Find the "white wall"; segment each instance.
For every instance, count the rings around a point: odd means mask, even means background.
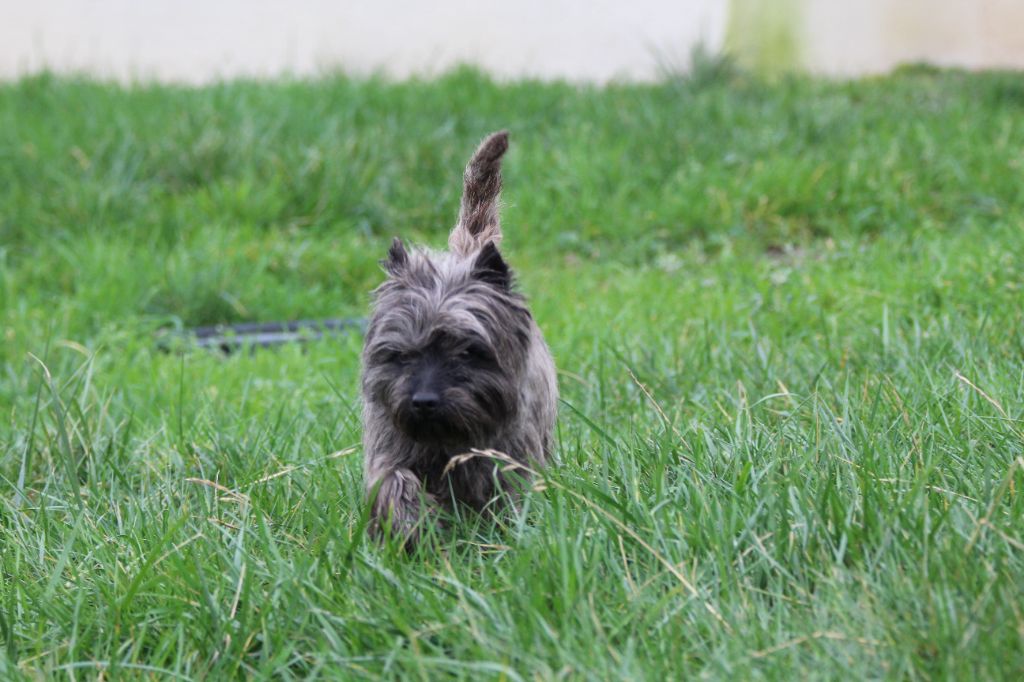
[[[926,61],[937,65],[970,68],[1024,68],[1024,0],[805,0],[801,29],[802,61],[814,70],[828,74],[847,75],[885,71],[900,63]]]
[[[49,68],[59,72],[86,72],[104,77],[199,82],[233,76],[311,75],[334,68],[356,73],[382,71],[397,76],[438,73],[460,62],[474,63],[501,77],[532,76],[600,81],[616,78],[651,79],[663,65],[685,67],[691,48],[701,42],[713,50],[723,47],[730,15],[785,6],[802,65],[818,73],[849,75],[882,71],[910,59],[970,67],[1009,66],[1024,68],[1024,0],[625,0],[617,3],[606,0],[372,0],[0,0],[0,79]],[[732,43],[757,42],[756,30],[728,36]]]
[[[357,73],[383,71],[397,76],[437,73],[459,63],[474,63],[499,76],[536,76],[591,80],[656,77],[660,60],[686,63],[691,46],[701,41],[721,45],[726,3],[714,0],[632,0],[626,3],[603,0],[377,0],[367,1],[293,0],[286,2],[253,0],[0,0],[6,7],[0,14],[0,76],[13,76],[48,67],[60,72],[83,71],[122,79],[149,78],[194,82],[235,75],[313,74],[334,67]]]

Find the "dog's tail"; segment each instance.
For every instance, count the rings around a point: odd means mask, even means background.
[[[464,187],[458,221],[449,238],[449,248],[459,255],[468,255],[488,242],[498,245],[501,239],[499,211],[499,198],[502,185],[501,172],[501,158],[508,148],[508,131],[499,131],[488,136],[480,145],[467,166],[464,175]]]

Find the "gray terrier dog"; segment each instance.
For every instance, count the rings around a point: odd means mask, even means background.
[[[425,515],[454,501],[480,511],[504,492],[515,494],[518,475],[489,457],[458,457],[474,450],[495,450],[524,466],[541,467],[551,454],[557,401],[556,366],[524,299],[514,288],[513,275],[498,249],[501,236],[498,205],[501,187],[500,161],[509,144],[506,131],[487,136],[466,167],[459,219],[449,238],[449,251],[407,250],[396,237],[382,265],[389,276],[377,290],[364,344],[362,382],[366,487],[371,507],[371,530],[378,535],[390,529],[413,545],[419,536]]]

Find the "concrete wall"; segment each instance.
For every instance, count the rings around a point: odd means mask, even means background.
[[[81,72],[120,79],[201,82],[235,76],[312,75],[337,68],[358,74],[379,71],[398,77],[435,74],[461,62],[476,64],[500,77],[534,76],[589,81],[656,78],[664,68],[685,69],[691,49],[699,43],[713,50],[727,46],[749,64],[768,70],[803,67],[822,74],[849,75],[883,71],[907,60],[923,60],[970,67],[1024,66],[1024,0],[653,0],[503,0],[389,0],[361,1],[295,0],[276,2],[265,0],[0,0],[0,78],[9,78],[47,68],[60,72]]]
[[[803,51],[801,55],[802,63],[828,74],[852,74],[885,71],[900,63],[923,61],[939,65],[972,68],[1024,68],[1024,0],[868,0],[854,1],[805,0],[801,26]]]

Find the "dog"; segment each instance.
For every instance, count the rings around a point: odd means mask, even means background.
[[[365,476],[372,534],[379,537],[392,532],[411,548],[418,542],[426,523],[442,523],[436,512],[460,504],[481,512],[501,498],[515,499],[525,476],[523,470],[540,468],[551,458],[558,396],[555,363],[523,296],[516,289],[513,274],[498,248],[502,237],[500,224],[501,160],[508,147],[508,132],[500,131],[484,139],[466,167],[459,216],[448,242],[449,250],[438,252],[422,248],[409,249],[396,237],[382,262],[387,278],[376,290],[362,354],[361,390],[363,401]],[[510,460],[500,464],[491,457],[461,455],[483,450],[496,451]]]

